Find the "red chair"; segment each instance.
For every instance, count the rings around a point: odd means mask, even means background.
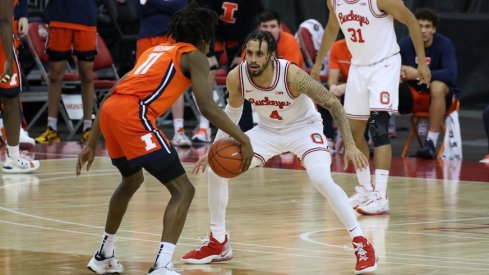
[[[410,89],[413,96],[413,110],[411,116],[411,128],[405,143],[401,156],[405,157],[410,147],[411,142],[414,136],[416,137],[419,147],[424,146],[424,142],[418,133],[418,128],[419,124],[422,119],[429,120],[429,116],[430,92],[420,93],[411,88]],[[454,95],[450,106],[445,114],[445,118],[454,111],[458,111],[460,107],[460,102],[456,96]],[[444,137],[442,140],[437,152],[437,159],[441,159],[444,149]],[[440,127],[440,133],[442,137],[444,136],[445,132],[445,126],[443,120]]]

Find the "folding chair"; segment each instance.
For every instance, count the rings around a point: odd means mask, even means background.
[[[302,26],[298,29],[296,36],[302,51],[304,59],[305,64],[307,68],[306,69],[308,72],[312,68],[315,62],[317,57],[317,53],[314,44],[313,38],[311,32],[306,27]],[[322,83],[327,83],[328,78],[327,71],[320,74],[320,79]]]
[[[411,128],[405,143],[401,156],[405,157],[410,147],[411,142],[414,136],[417,138],[418,144],[420,148],[424,146],[424,141],[420,136],[418,132],[418,128],[419,124],[422,119],[429,120],[429,116],[430,92],[423,93],[419,93],[413,89],[410,89],[413,96],[413,110],[411,116]],[[445,130],[444,120],[440,124],[440,133],[442,137],[442,140],[437,152],[437,159],[441,159],[445,146],[444,141]],[[460,102],[458,98],[454,95],[453,95],[451,104],[445,114],[444,118],[445,118],[451,113],[459,110],[460,106]]]
[[[47,70],[48,57],[45,51],[48,32],[48,26],[44,23],[34,22],[29,25],[28,35],[27,35],[26,39],[28,47],[33,57],[41,78],[41,84],[46,85],[49,83],[49,78]],[[46,102],[38,111],[28,124],[26,128],[29,129],[37,122],[40,117],[48,108],[48,92],[46,90],[42,92],[38,91],[34,92],[21,93],[22,101],[25,102]],[[73,125],[64,107],[60,101],[59,105],[59,109],[62,117],[71,132],[73,129]],[[76,84],[79,79],[79,75],[74,73],[65,73],[64,78],[64,85]]]

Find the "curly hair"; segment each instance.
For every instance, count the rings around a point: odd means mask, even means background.
[[[185,42],[196,45],[202,40],[209,44],[214,39],[215,27],[218,21],[218,14],[206,7],[200,7],[196,1],[192,1],[185,7],[174,14],[171,18],[168,28],[168,34],[172,36],[176,42]]]
[[[267,43],[268,47],[268,51],[267,53],[269,57],[272,53],[277,53],[277,43],[274,37],[271,32],[265,31],[255,30],[247,36],[243,45],[243,47],[247,45],[248,41],[255,40],[259,41],[259,45],[261,48],[261,44],[264,40]]]

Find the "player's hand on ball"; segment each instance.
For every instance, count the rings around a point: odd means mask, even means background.
[[[194,166],[191,173],[193,174],[197,174],[200,172],[204,172],[208,164],[208,154],[207,154],[203,156],[197,161],[197,162]]]
[[[252,146],[250,142],[245,143],[241,144],[241,152],[243,159],[242,163],[241,164],[241,172],[244,172],[248,170],[252,160],[253,156],[254,155]]]
[[[362,169],[366,167],[367,167],[368,163],[367,159],[359,149],[355,146],[351,147],[352,148],[346,147],[345,149],[345,153],[344,158],[345,168],[343,169],[347,170],[349,163],[351,160],[353,164],[355,169]]]

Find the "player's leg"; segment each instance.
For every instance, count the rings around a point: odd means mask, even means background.
[[[369,93],[366,88],[368,77],[365,75],[369,72],[367,66],[356,66],[352,65],[350,69],[349,77],[347,83],[346,88],[344,105],[346,114],[349,119],[349,122],[353,138],[357,147],[368,159],[369,157],[369,147],[364,135],[370,113],[370,109],[368,104],[369,100]],[[373,190],[370,171],[370,167],[368,165],[365,169],[356,169],[356,175],[358,180],[358,184],[355,188],[355,192],[350,198],[351,207],[355,209],[360,205],[364,203],[368,200],[369,193]]]
[[[14,62],[12,70],[13,73],[9,81],[5,83],[0,83],[0,94],[4,108],[3,111],[5,132],[7,137],[7,157],[3,165],[3,173],[27,173],[35,171],[39,168],[39,161],[34,161],[26,158],[20,154],[19,143],[20,121],[20,105],[19,96],[21,83],[20,82],[18,62],[14,50]],[[0,51],[0,64],[4,64],[5,59],[5,55],[3,51]]]
[[[316,188],[323,196],[327,198],[328,202],[351,236],[357,259],[357,263],[355,268],[355,272],[370,272],[376,270],[376,259],[374,249],[365,237],[354,212],[350,205],[346,193],[336,184],[331,176],[330,165],[331,167],[331,156],[327,149],[327,139],[322,133],[322,125],[309,125],[302,130],[292,132],[284,138],[288,140],[287,144],[292,144],[291,151],[299,156],[306,170],[311,181]]]
[[[95,96],[93,79],[94,59],[97,52],[96,49],[96,29],[88,29],[74,32],[74,41],[73,45],[75,54],[78,60],[78,66],[81,83],[81,91],[83,106],[83,126],[81,140],[82,144],[88,140],[92,126],[92,117],[94,101]]]
[[[172,259],[176,244],[182,232],[189,208],[195,193],[195,189],[189,180],[178,158],[178,155],[173,147],[170,147],[171,154],[165,156],[151,161],[144,164],[144,168],[151,174],[164,184],[171,194],[171,197],[166,207],[163,217],[163,227],[161,239],[155,262],[152,268],[148,273],[151,274],[154,272],[158,275],[161,269],[167,272],[173,268]]]
[[[369,104],[371,113],[368,127],[374,143],[375,181],[375,192],[372,192],[367,202],[357,208],[357,212],[366,215],[371,215],[388,214],[390,210],[389,203],[387,199],[387,185],[392,155],[392,148],[388,134],[388,125],[391,112],[397,112],[399,99],[399,92],[398,94],[400,74],[401,60],[400,55],[395,55],[370,67],[369,77],[371,77],[367,87],[370,92]]]
[[[229,180],[218,176],[209,168],[208,171],[208,201],[211,219],[211,231],[209,239],[206,244],[195,250],[192,250],[182,257],[182,261],[186,263],[197,264],[202,264],[214,262],[226,261],[232,259],[232,251],[228,234],[227,234],[225,221],[227,204],[229,199],[228,186]],[[276,145],[280,142],[281,137],[277,135],[270,133],[259,127],[255,127],[246,133],[249,137],[255,153],[250,168],[262,165],[270,158],[280,153]]]

